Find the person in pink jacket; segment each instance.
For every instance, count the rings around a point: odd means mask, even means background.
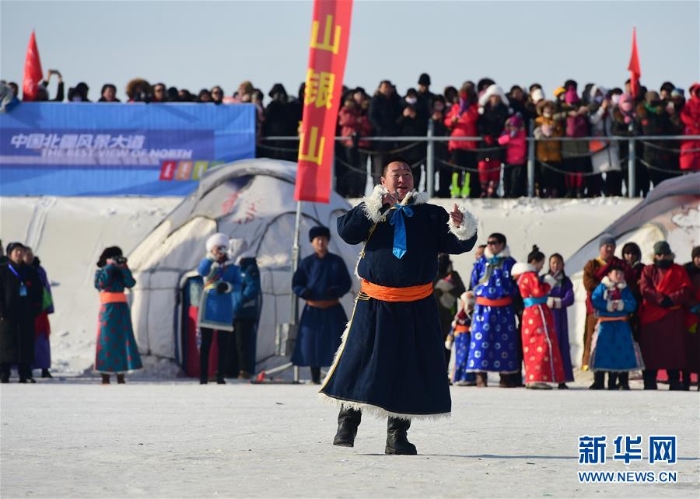
[[[517,198],[526,195],[526,174],[527,148],[526,133],[523,120],[518,113],[508,118],[506,122],[504,130],[498,141],[499,144],[506,147],[506,164],[504,174],[504,197],[513,198]]]

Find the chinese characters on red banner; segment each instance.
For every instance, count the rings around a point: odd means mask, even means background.
[[[352,9],[352,0],[315,0],[311,34],[309,62],[306,75],[303,118],[300,133],[300,144],[295,192],[295,200],[329,203],[331,189],[335,132],[348,47]]]

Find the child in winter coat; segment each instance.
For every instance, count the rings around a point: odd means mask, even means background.
[[[506,122],[504,130],[498,140],[499,144],[506,147],[506,164],[504,174],[504,183],[505,197],[512,198],[517,198],[526,194],[526,172],[527,150],[526,133],[522,117],[518,113],[508,118]]]
[[[626,284],[624,269],[621,265],[611,264],[607,270],[607,274],[593,292],[592,297],[592,302],[598,321],[595,329],[589,367],[596,374],[596,378],[605,371],[609,371],[609,389],[617,389],[617,379],[618,373],[644,369],[642,358],[638,347],[633,339],[632,331],[628,322],[629,315],[636,310],[637,304],[632,292]],[[602,388],[602,383],[592,385],[598,388]],[[621,389],[629,389],[629,386],[621,385]]]
[[[454,354],[454,371],[452,377],[453,384],[460,386],[476,386],[476,379],[474,373],[469,373],[466,371],[471,337],[470,330],[475,301],[474,294],[471,290],[461,294],[458,300],[458,311],[452,323],[452,329],[446,341],[446,348],[453,350]]]

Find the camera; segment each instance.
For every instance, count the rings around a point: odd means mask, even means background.
[[[118,256],[114,258],[114,260],[115,264],[119,265],[123,265],[127,263],[127,258],[124,256]]]

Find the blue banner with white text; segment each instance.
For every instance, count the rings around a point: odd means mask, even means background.
[[[206,171],[222,163],[255,157],[256,108],[250,104],[221,105],[207,104],[193,104],[22,103],[8,113],[0,114],[0,196],[103,196],[126,195],[164,196],[189,194]]]

